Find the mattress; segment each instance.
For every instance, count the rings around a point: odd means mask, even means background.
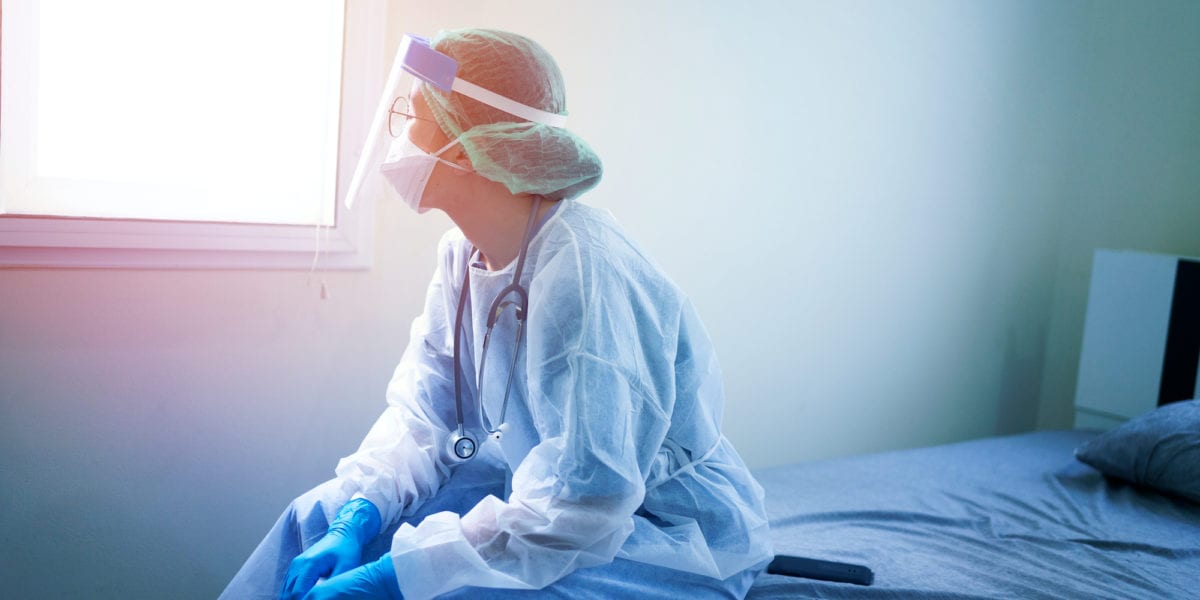
[[[1019,435],[758,470],[754,473],[766,491],[766,504],[776,553],[864,564],[874,570],[875,582],[869,587],[762,574],[747,598],[1200,598],[1200,505],[1110,479],[1073,458],[1073,449],[1097,434],[1086,431],[1043,431]]]

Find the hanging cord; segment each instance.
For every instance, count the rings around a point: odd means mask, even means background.
[[[312,262],[308,274],[306,285],[311,287],[312,283],[312,279],[317,270],[319,259],[322,253],[322,233],[324,232],[326,246],[328,244],[329,232],[329,227],[323,225],[318,221],[314,229],[314,250]],[[322,301],[328,299],[328,291],[325,279],[325,270],[323,267],[318,275],[320,283],[319,297]]]

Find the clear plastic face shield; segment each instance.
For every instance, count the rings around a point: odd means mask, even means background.
[[[412,95],[416,81],[420,81],[446,92],[457,92],[521,119],[557,127],[565,126],[566,116],[543,111],[516,101],[457,77],[458,63],[451,57],[433,49],[428,39],[411,34],[405,34],[402,39],[370,126],[369,132],[352,178],[345,202],[348,209],[352,208],[359,195],[364,193],[364,182],[386,164],[388,160],[402,154],[401,145],[405,144],[406,129],[417,116],[413,112]],[[438,153],[440,149],[427,149],[432,153]]]

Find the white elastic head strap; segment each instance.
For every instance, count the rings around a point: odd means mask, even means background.
[[[454,91],[505,112],[532,122],[535,122],[555,127],[565,127],[567,116],[540,110],[518,102],[460,78],[455,77],[452,87]]]
[[[565,127],[566,116],[548,112],[529,106],[457,77],[458,64],[455,59],[434,49],[428,39],[412,34],[404,34],[397,52],[396,61],[404,70],[425,82],[447,93],[457,92],[497,109],[526,120],[556,127]]]

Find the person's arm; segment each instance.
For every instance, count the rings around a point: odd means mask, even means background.
[[[337,590],[361,588],[391,570],[360,565],[363,546],[405,514],[416,510],[424,501],[435,494],[451,470],[438,451],[448,433],[447,421],[455,418],[437,409],[453,402],[453,376],[447,317],[454,293],[451,275],[454,262],[453,238],[447,234],[439,245],[439,266],[428,289],[424,313],[413,322],[409,344],[388,388],[388,406],[369,432],[356,453],[340,461],[336,469],[343,503],[335,516],[331,515],[329,531],[289,563],[280,599],[295,600],[309,596],[323,598]],[[327,583],[315,586],[319,578],[328,578]],[[386,583],[395,588],[394,574]],[[336,498],[326,510],[337,506]]]
[[[625,368],[586,345],[584,337],[603,334],[604,324],[585,307],[585,286],[568,278],[551,278],[553,285],[532,285],[526,368],[528,400],[540,441],[515,470],[508,502],[488,496],[463,517],[447,511],[429,516],[418,526],[402,525],[393,538],[391,557],[405,599],[422,600],[465,586],[537,589],[545,586],[579,568],[611,562],[633,528],[632,514],[641,505],[645,491],[638,450],[638,436],[660,439],[665,433],[664,419],[641,420],[641,411],[655,411]],[[649,431],[640,429],[643,423],[656,423]],[[541,265],[543,271],[555,265]]]
[[[337,463],[336,472],[347,498],[365,498],[375,505],[381,513],[380,529],[385,529],[405,515],[415,511],[441,487],[450,472],[443,450],[450,428],[455,427],[452,346],[456,290],[451,266],[453,237],[446,235],[440,243],[438,267],[428,288],[424,311],[412,324],[409,344],[387,388],[387,407],[365,437],[357,451]]]
[[[625,423],[632,401],[627,383],[610,371],[611,367],[592,357],[581,356],[571,360],[572,368],[587,372],[569,386],[570,397],[561,399],[559,422],[545,426],[558,432],[535,446],[513,475],[511,496],[506,503],[490,495],[461,517],[449,511],[427,516],[419,526],[402,525],[393,538],[391,556],[404,596],[413,600],[431,597],[465,586],[537,589],[554,582],[576,569],[610,562],[633,529],[632,515],[643,500],[644,488],[629,427]]]

